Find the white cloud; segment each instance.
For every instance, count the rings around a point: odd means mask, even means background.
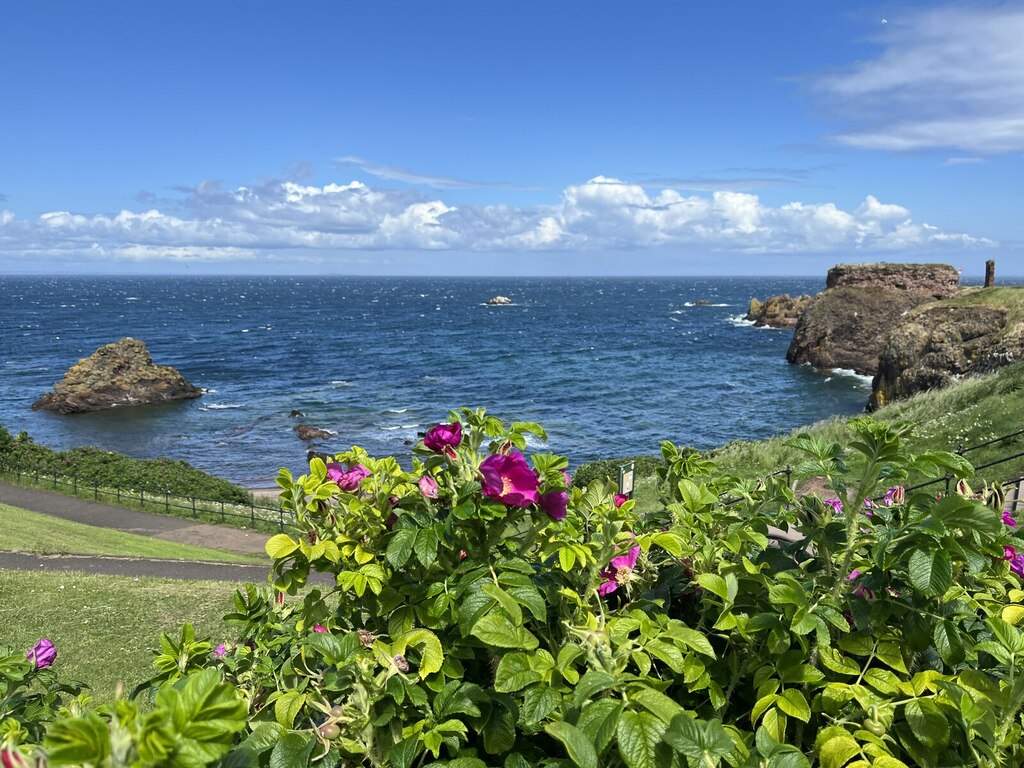
[[[1024,36],[1024,6],[1018,3],[999,6],[951,6],[906,12],[906,17],[890,19],[877,39],[883,48],[877,56],[858,62],[846,71],[817,77],[812,81],[813,88],[850,126],[832,138],[843,144],[862,148],[902,151],[942,148],[984,154],[1015,152],[1024,149]]]
[[[650,191],[640,184],[599,176],[586,183],[568,186],[555,204],[537,207],[454,205],[407,190],[373,189],[360,182],[319,186],[277,182],[228,190],[207,182],[189,191],[172,212],[153,209],[105,214],[85,214],[56,210],[32,219],[16,218],[11,211],[0,212],[0,257],[23,258],[180,261],[185,260],[298,259],[327,261],[346,251],[413,250],[501,251],[505,250],[595,251],[613,249],[640,250],[654,248],[752,253],[912,252],[993,245],[991,240],[913,222],[907,208],[868,196],[853,212],[831,203],[792,202],[775,207],[764,204],[757,195],[732,191],[685,195],[674,189]]]

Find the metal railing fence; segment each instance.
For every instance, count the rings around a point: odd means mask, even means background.
[[[32,485],[42,488],[48,488],[79,497],[89,497],[98,502],[109,503],[171,514],[182,512],[195,518],[218,519],[222,523],[231,518],[248,521],[251,526],[275,526],[280,530],[294,519],[292,513],[283,511],[278,505],[262,505],[254,501],[247,504],[189,496],[174,495],[167,491],[161,492],[118,485],[102,485],[80,478],[76,473],[62,474],[14,465],[0,463],[0,477],[10,478],[18,485]]]

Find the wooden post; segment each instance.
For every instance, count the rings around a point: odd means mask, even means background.
[[[986,260],[986,267],[984,287],[989,288],[994,286],[995,274],[995,260]]]

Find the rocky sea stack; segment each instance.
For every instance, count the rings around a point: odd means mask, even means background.
[[[32,404],[33,410],[46,410],[64,414],[75,414],[121,407],[159,403],[173,400],[199,398],[203,391],[194,386],[172,367],[155,365],[144,342],[129,337],[102,347],[70,368],[62,380],[54,385],[54,391],[44,394]]]
[[[829,270],[825,291],[817,295],[799,318],[787,356],[790,363],[807,363],[819,369],[845,368],[864,375],[874,375],[883,345],[890,331],[902,316],[918,305],[953,296],[959,289],[959,273],[952,266],[937,264],[883,264],[839,265]]]
[[[791,297],[787,294],[781,294],[767,298],[763,302],[755,298],[751,299],[745,319],[754,323],[755,327],[790,328],[795,328],[801,315],[811,302],[813,297],[806,295]]]

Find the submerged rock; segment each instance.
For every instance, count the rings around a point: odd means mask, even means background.
[[[755,298],[751,298],[747,314],[745,319],[754,323],[755,327],[790,328],[795,327],[800,316],[813,299],[810,295],[791,297],[786,293],[769,297],[763,302]]]
[[[873,375],[878,367],[878,359],[889,332],[903,315],[918,305],[951,296],[959,290],[959,273],[952,266],[932,264],[870,264],[866,265],[838,265],[829,271],[826,290],[816,296],[800,316],[787,355],[789,362],[799,364],[807,363],[819,369],[841,368],[853,370],[862,375]]]
[[[64,414],[71,414],[200,397],[203,391],[194,386],[172,367],[155,365],[143,341],[125,337],[117,342],[105,345],[70,368],[62,380],[54,385],[54,391],[44,394],[33,403],[32,410],[46,410]]]
[[[919,392],[943,387],[959,378],[990,372],[998,368],[1024,359],[1024,324],[1012,320],[1013,314],[1010,306],[989,305],[984,294],[993,292],[977,289],[947,302],[941,301],[918,307],[899,320],[889,334],[880,356],[878,368],[873,380],[868,409],[874,410],[894,400],[908,397]],[[1012,289],[996,289],[1008,297]]]

